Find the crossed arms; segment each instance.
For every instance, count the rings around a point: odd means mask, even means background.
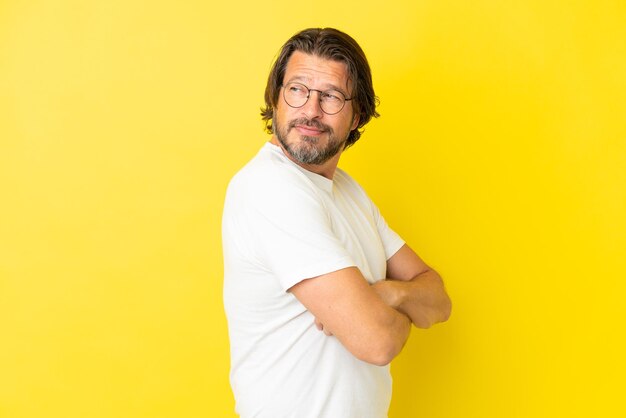
[[[401,350],[409,336],[411,323],[420,328],[427,328],[436,323],[446,321],[450,314],[451,304],[440,276],[423,262],[409,246],[405,245],[387,261],[387,280],[380,281],[370,286],[357,267],[350,267],[302,281],[288,289],[315,316],[318,327],[329,335],[333,335],[356,357],[371,364],[382,365],[388,364]]]

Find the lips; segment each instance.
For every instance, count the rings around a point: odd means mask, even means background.
[[[303,125],[296,125],[295,127],[301,134],[306,135],[312,136],[319,135],[325,132],[323,129],[319,129],[311,126]]]
[[[324,133],[328,133],[332,135],[332,129],[328,126],[315,119],[301,118],[290,121],[289,125],[289,130],[290,130],[295,128],[298,132],[300,134],[304,136],[312,136],[310,137],[318,136]]]

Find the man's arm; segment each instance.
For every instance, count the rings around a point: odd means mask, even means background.
[[[428,328],[437,323],[446,321],[449,317],[451,310],[451,302],[445,290],[443,282],[438,273],[425,264],[411,248],[406,244],[387,261],[387,280],[377,282],[372,287],[385,303],[408,316],[417,328]]]
[[[411,321],[407,316],[387,304],[368,283],[356,267],[350,267],[309,279],[303,280],[289,289],[323,326],[327,333],[331,333],[356,357],[366,362],[377,365],[386,365],[401,351],[410,333]]]

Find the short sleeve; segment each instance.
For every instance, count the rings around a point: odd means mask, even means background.
[[[374,203],[370,201],[372,208],[374,218],[376,222],[376,226],[382,242],[386,258],[388,260],[406,243],[395,231],[390,228],[377,207]]]
[[[356,265],[333,231],[332,224],[321,193],[306,177],[302,177],[297,173],[281,171],[278,175],[272,175],[272,170],[268,170],[262,179],[256,179],[245,200],[241,203],[245,207],[244,211],[250,232],[249,243],[251,250],[258,262],[271,271],[278,280],[282,288],[286,290],[303,280]]]

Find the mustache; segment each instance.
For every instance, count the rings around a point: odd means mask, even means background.
[[[319,130],[326,132],[333,133],[333,129],[329,126],[322,123],[316,119],[310,120],[306,118],[300,118],[291,121],[288,125],[289,130],[296,127],[298,125],[303,125],[308,127],[312,127]]]

